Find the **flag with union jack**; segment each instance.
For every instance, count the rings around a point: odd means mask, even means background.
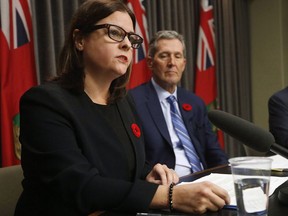
[[[134,13],[136,17],[136,22],[135,33],[138,34],[144,39],[142,44],[139,49],[134,50],[132,70],[130,80],[128,86],[129,89],[133,88],[149,80],[151,76],[151,72],[147,66],[146,57],[148,49],[148,42],[149,44],[148,33],[147,22],[145,9],[143,5],[143,0],[128,0],[127,2],[128,6]]]
[[[19,108],[19,100],[22,94],[29,88],[37,83],[34,55],[32,26],[31,7],[29,0],[0,0],[0,13],[1,17],[0,24],[0,66],[1,70],[0,79],[0,92],[1,108],[0,112],[1,130],[1,161],[3,167],[12,165],[19,164],[21,147],[19,140],[19,127],[20,123]]]
[[[211,109],[218,108],[217,99],[217,88],[216,69],[215,65],[216,55],[215,42],[214,27],[213,8],[211,0],[201,0],[200,15],[200,21],[198,42],[197,53],[196,71],[195,84],[195,93],[202,98],[207,106],[208,110]],[[217,130],[218,139],[220,144],[223,149],[224,147],[223,131]]]

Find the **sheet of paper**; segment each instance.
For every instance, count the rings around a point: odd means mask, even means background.
[[[230,205],[236,206],[236,200],[235,193],[234,189],[233,178],[232,174],[226,174],[210,173],[212,174],[203,177],[192,182],[183,182],[179,184],[188,184],[205,181],[209,181],[223,188],[227,191],[229,195],[231,200]],[[270,179],[270,185],[269,192],[269,196],[272,195],[276,188],[288,180],[288,177],[277,177],[271,176]]]
[[[256,188],[251,188],[244,190],[243,191],[243,198],[245,211],[248,213],[257,212],[265,211],[267,202],[267,197],[264,193],[261,187],[254,187]]]
[[[285,158],[279,155],[273,155],[275,156],[271,156],[269,157],[273,159],[272,163],[271,168],[283,168],[288,169],[288,160]]]

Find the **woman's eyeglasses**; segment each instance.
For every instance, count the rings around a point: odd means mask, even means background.
[[[108,32],[108,36],[113,40],[118,42],[122,42],[125,38],[127,36],[131,44],[132,48],[137,49],[140,47],[143,41],[143,38],[140,36],[134,33],[127,32],[122,28],[116,25],[110,24],[100,24],[102,25],[97,25],[93,26],[91,30],[95,30],[103,28],[107,28]]]

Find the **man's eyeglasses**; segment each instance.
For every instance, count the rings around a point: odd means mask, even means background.
[[[127,36],[131,44],[132,48],[136,49],[140,47],[143,41],[143,38],[140,36],[134,33],[127,32],[122,28],[116,25],[110,24],[103,24],[99,25],[96,25],[92,27],[92,30],[95,30],[103,28],[107,28],[108,32],[108,36],[113,40],[118,42],[122,42],[125,38]]]

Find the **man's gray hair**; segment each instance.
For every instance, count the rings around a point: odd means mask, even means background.
[[[184,59],[186,56],[186,48],[184,38],[182,35],[175,31],[171,30],[161,30],[156,33],[150,41],[148,51],[148,55],[153,58],[157,50],[158,41],[162,39],[177,39],[182,43],[183,47],[183,51]]]

